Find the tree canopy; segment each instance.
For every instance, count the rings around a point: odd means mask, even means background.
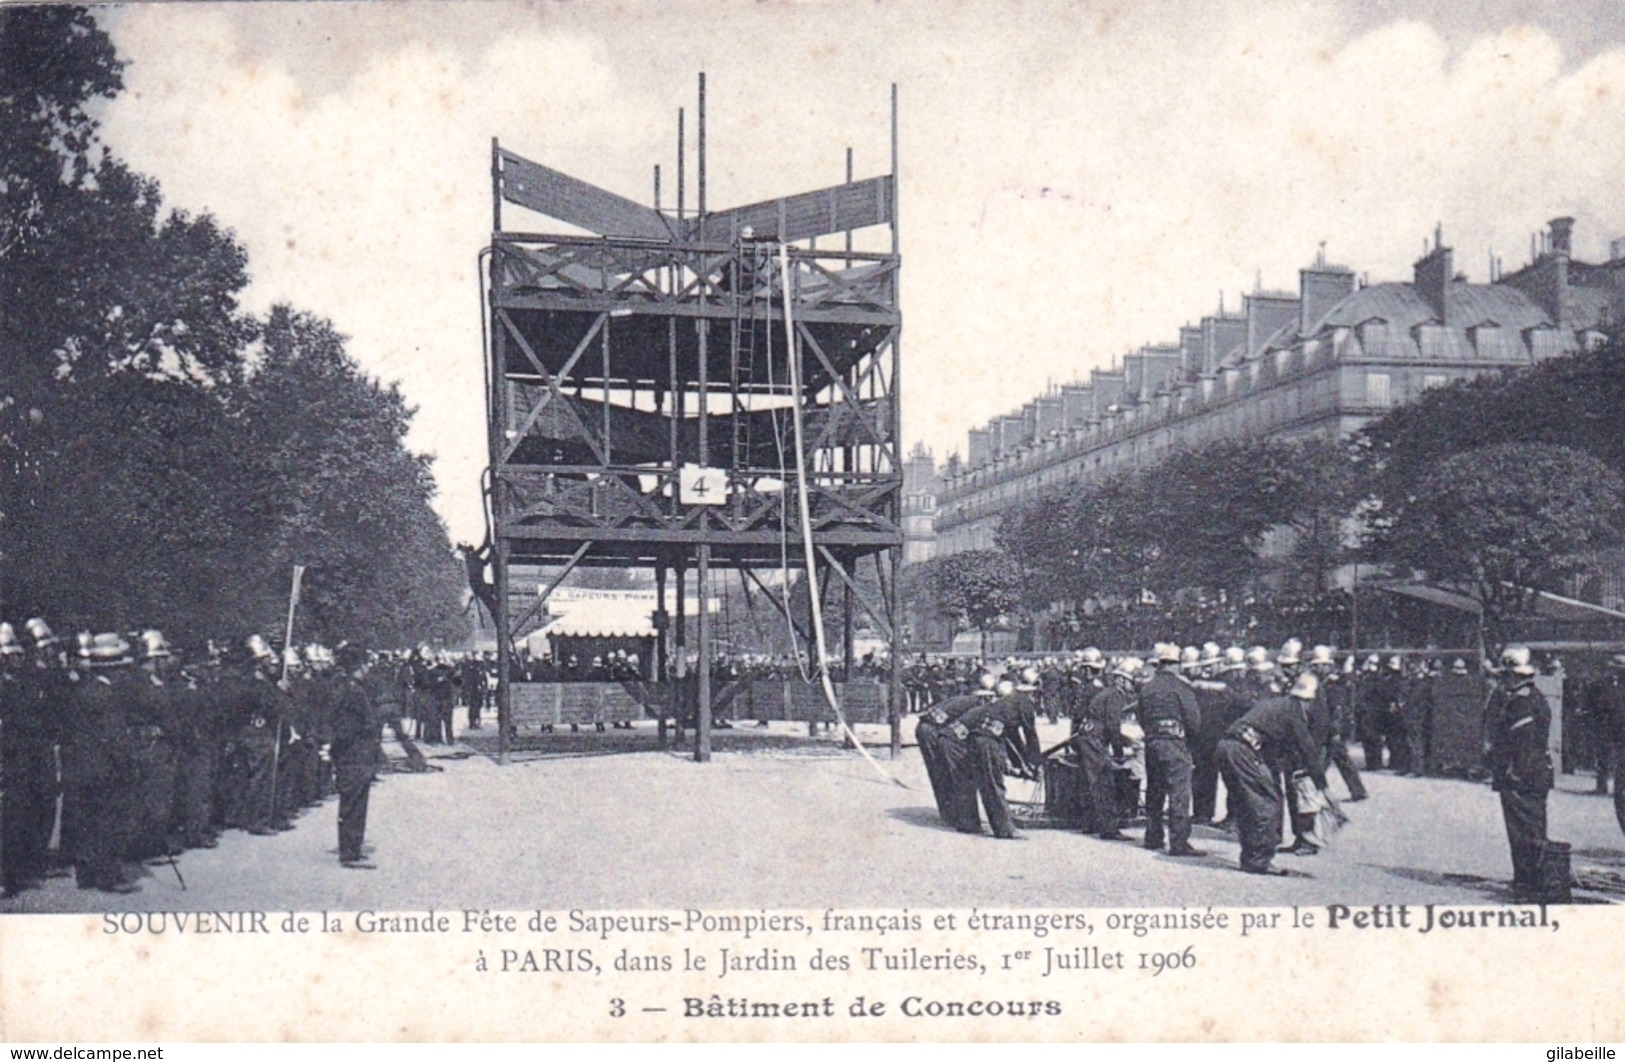
[[[62,6],[0,9],[0,366],[0,613],[45,615],[61,627],[160,627],[183,639],[281,632],[293,564],[309,566],[298,637],[390,644],[467,636],[461,605],[462,575],[437,514],[429,460],[405,445],[413,413],[399,393],[362,373],[329,322],[284,306],[257,320],[239,302],[250,276],[247,252],[213,217],[165,207],[158,183],[126,167],[100,144],[88,106],[120,91],[122,66],[109,40],[86,11]]]
[[[1531,443],[1508,443],[1466,451],[1444,460],[1419,478],[1416,493],[1389,535],[1393,559],[1425,571],[1434,579],[1471,588],[1492,625],[1522,612],[1534,591],[1558,589],[1560,578],[1582,568],[1590,552],[1618,544],[1624,482],[1597,457],[1568,447]]]

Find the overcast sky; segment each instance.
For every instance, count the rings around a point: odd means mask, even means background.
[[[218,216],[249,248],[253,310],[284,301],[333,319],[366,369],[400,384],[418,410],[412,445],[435,455],[441,511],[459,540],[483,535],[476,484],[485,461],[476,256],[490,232],[489,141],[645,202],[658,163],[673,194],[677,108],[688,107],[691,151],[697,71],[707,71],[709,199],[718,208],[837,183],[851,145],[859,178],[889,170],[889,84],[900,84],[904,433],[946,457],[974,425],[1144,343],[1174,340],[1178,328],[1254,286],[1291,289],[1323,240],[1329,257],[1379,280],[1405,279],[1437,222],[1471,280],[1483,281],[1492,249],[1511,270],[1527,259],[1530,234],[1555,215],[1576,216],[1576,255],[1597,260],[1625,230],[1625,0],[1206,3],[832,2],[828,3],[295,3],[134,5],[100,14],[128,65],[125,92],[105,113],[105,139],[134,166],[160,179],[170,205]]]

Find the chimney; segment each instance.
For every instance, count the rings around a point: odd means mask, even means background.
[[[1352,271],[1342,266],[1326,264],[1323,244],[1313,268],[1300,270],[1299,333],[1305,336],[1310,334],[1315,326],[1331,309],[1355,291],[1355,277]]]
[[[1429,305],[1440,322],[1446,325],[1453,324],[1450,294],[1454,276],[1451,250],[1442,244],[1442,228],[1436,228],[1433,248],[1414,264],[1413,285],[1417,292]]]
[[[980,467],[991,459],[992,451],[992,433],[986,428],[970,429],[968,440],[968,465],[972,468]]]
[[[1569,279],[1569,269],[1574,219],[1566,216],[1552,219],[1549,223],[1551,252],[1555,268],[1554,318],[1561,333],[1566,335],[1573,327],[1573,317],[1568,299]]]
[[[1561,217],[1553,219],[1549,222],[1550,234],[1550,249],[1552,254],[1566,258],[1571,256],[1571,238],[1575,219],[1571,217]]]
[[[1246,322],[1246,350],[1250,357],[1261,352],[1265,343],[1274,333],[1295,320],[1301,320],[1301,308],[1298,300],[1282,294],[1256,292],[1243,298]]]
[[[1187,325],[1180,328],[1181,376],[1186,379],[1195,379],[1202,371],[1202,328],[1194,326]]]

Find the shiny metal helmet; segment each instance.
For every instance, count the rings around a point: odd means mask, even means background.
[[[162,632],[156,629],[147,629],[141,633],[140,637],[143,647],[143,658],[149,660],[167,658],[173,656],[170,648]]]
[[[1524,645],[1512,645],[1505,648],[1501,655],[1501,666],[1516,675],[1527,677],[1535,675],[1536,670],[1533,664],[1531,651]]]
[[[42,649],[57,645],[59,641],[45,621],[37,616],[25,621],[25,628],[34,642],[36,647]]]

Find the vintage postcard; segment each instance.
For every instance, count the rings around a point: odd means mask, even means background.
[[[1433,2],[342,2],[0,5],[0,1040],[20,1044],[332,1041],[1524,1041],[1581,1047],[1625,1038],[1625,794],[1625,204],[1625,8],[1612,0]]]

